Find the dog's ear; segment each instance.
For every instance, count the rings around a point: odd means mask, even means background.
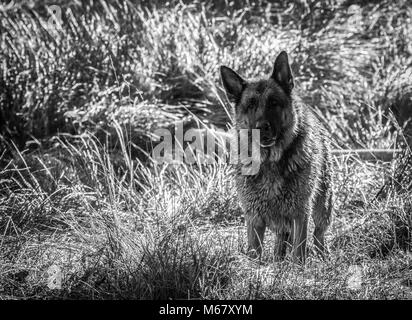
[[[272,76],[271,76],[283,89],[287,94],[290,94],[294,86],[293,76],[292,73],[288,60],[288,56],[286,52],[282,51],[278,56],[275,61]]]
[[[243,90],[246,83],[241,76],[231,69],[225,66],[221,66],[220,69],[221,76],[222,82],[226,92],[229,101],[232,102],[237,103],[240,99]]]

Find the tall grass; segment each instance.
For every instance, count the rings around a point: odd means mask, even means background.
[[[123,170],[121,174],[116,170],[116,162],[95,137],[87,135],[70,142],[59,141],[61,154],[55,158],[65,158],[65,179],[55,175],[40,157],[31,158],[18,152],[19,158],[28,159],[18,167],[16,160],[2,171],[2,199],[0,224],[2,231],[2,283],[8,294],[24,297],[87,298],[344,298],[353,297],[351,290],[341,290],[340,285],[346,281],[350,265],[361,265],[365,272],[363,288],[355,293],[361,298],[380,298],[407,294],[388,273],[382,278],[376,263],[383,264],[382,268],[395,267],[401,275],[411,261],[403,250],[410,251],[411,237],[410,202],[398,197],[388,197],[385,202],[373,203],[369,195],[377,192],[376,178],[383,166],[354,162],[347,159],[338,160],[337,186],[346,190],[338,190],[336,203],[337,215],[330,235],[331,255],[327,262],[320,261],[312,255],[304,271],[288,262],[280,264],[273,263],[270,249],[273,239],[269,237],[261,267],[247,260],[243,254],[245,247],[241,213],[236,200],[232,181],[227,179],[231,169],[225,165],[208,167],[201,172],[193,168],[179,166],[157,169],[131,160],[126,146],[120,156]],[[63,275],[63,287],[59,290],[48,290],[46,271],[52,265],[58,265]],[[374,279],[390,281],[377,288]],[[16,280],[23,270],[27,273],[23,280]],[[119,142],[125,138],[117,126]],[[54,181],[55,189],[48,192],[50,181]]]

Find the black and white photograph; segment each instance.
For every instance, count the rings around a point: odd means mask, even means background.
[[[412,0],[302,0],[280,1],[256,0],[168,0],[0,0],[0,300],[143,300],[166,301],[151,312],[156,319],[189,318],[196,316],[251,316],[258,311],[258,299],[273,303],[290,300],[412,300]]]

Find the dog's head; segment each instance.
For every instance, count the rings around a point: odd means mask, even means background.
[[[220,67],[222,82],[224,87],[229,101],[234,105],[234,116],[235,124],[237,129],[260,129],[260,144],[261,152],[272,160],[278,161],[282,155],[284,149],[290,142],[296,129],[297,123],[297,115],[292,102],[292,92],[294,85],[293,78],[286,51],[282,51],[276,59],[271,76],[267,79],[255,81],[247,81],[234,71],[226,66]]]

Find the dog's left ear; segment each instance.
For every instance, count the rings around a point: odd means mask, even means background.
[[[293,76],[292,73],[288,60],[288,56],[286,52],[282,51],[278,56],[275,61],[273,72],[271,76],[283,89],[285,93],[290,94],[294,86]]]
[[[230,102],[236,103],[240,100],[242,92],[244,88],[246,83],[245,81],[241,76],[231,69],[225,66],[221,66],[220,69],[221,77],[224,88],[225,88],[227,97]]]

